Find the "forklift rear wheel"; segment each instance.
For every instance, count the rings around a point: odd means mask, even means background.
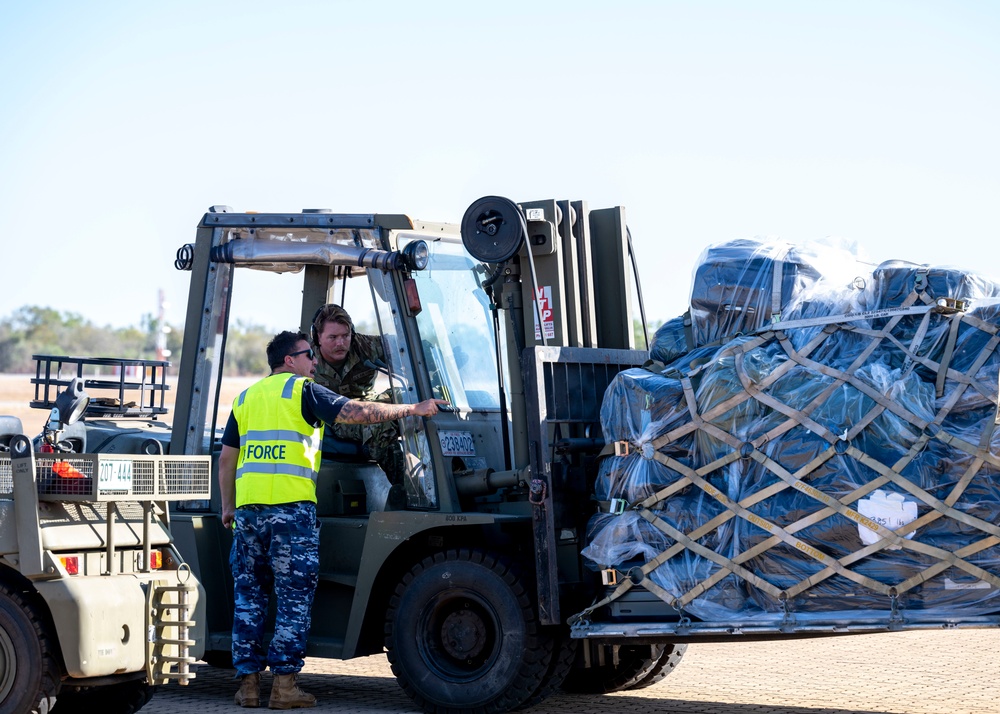
[[[539,627],[532,594],[520,572],[508,561],[480,551],[463,550],[434,554],[412,568],[395,590],[386,617],[386,648],[392,670],[404,691],[428,713],[470,709],[486,714],[509,711],[527,700],[538,688],[550,667],[553,639]]]
[[[54,704],[60,681],[60,669],[40,605],[31,597],[5,586],[0,586],[0,714],[32,711],[47,712]]]

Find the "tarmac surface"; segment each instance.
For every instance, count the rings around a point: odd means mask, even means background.
[[[765,643],[691,644],[676,671],[659,683],[646,689],[603,696],[558,694],[527,711],[608,714],[612,712],[698,714],[862,714],[870,712],[901,714],[1000,714],[1000,630],[995,629],[892,633]],[[309,659],[300,679],[301,687],[319,697],[315,712],[375,713],[420,711],[397,685],[384,655],[346,661]],[[231,670],[215,669],[199,663],[196,678],[188,687],[164,686],[143,710],[143,714],[238,712],[232,698],[237,687]],[[265,674],[262,695],[264,708],[270,685],[270,676]]]

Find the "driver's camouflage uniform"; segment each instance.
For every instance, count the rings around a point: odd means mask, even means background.
[[[345,397],[367,401],[390,402],[388,394],[374,394],[374,383],[378,375],[377,363],[384,364],[385,354],[380,337],[354,333],[351,340],[351,346],[344,363],[338,368],[325,362],[317,347],[317,362],[314,378],[316,382]],[[399,422],[391,421],[367,425],[338,423],[328,427],[328,432],[341,439],[358,443],[362,446],[364,453],[378,463],[392,484],[403,483],[406,467],[399,441]]]

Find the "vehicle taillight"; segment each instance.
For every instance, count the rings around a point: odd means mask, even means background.
[[[69,575],[75,575],[79,574],[79,564],[77,556],[62,556],[59,558],[63,567]]]
[[[150,569],[158,569],[162,568],[162,562],[163,560],[161,551],[155,550],[150,552]]]

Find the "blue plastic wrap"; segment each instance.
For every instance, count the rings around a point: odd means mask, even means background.
[[[652,458],[655,448],[651,443],[687,421],[686,409],[681,384],[678,380],[641,369],[630,369],[617,375],[609,386],[602,404],[602,425],[606,443],[627,442],[632,446],[630,455],[609,457],[601,462],[595,486],[595,498],[604,501],[619,497],[633,503],[644,500],[679,478],[679,473]],[[690,450],[693,437],[673,441],[661,448],[663,452],[685,462]]]
[[[618,375],[605,395],[601,417],[607,443],[626,442],[628,454],[603,458],[594,491],[599,500],[625,499],[630,507],[621,515],[602,513],[592,518],[586,555],[598,568],[643,569],[654,591],[688,616],[717,624],[794,619],[816,621],[903,615],[912,621],[937,621],[952,615],[1000,614],[1000,525],[1000,437],[996,428],[1000,348],[1000,285],[970,272],[892,262],[855,281],[828,279],[806,252],[757,242],[738,242],[706,251],[696,273],[691,315],[697,349],[684,352],[682,318],[664,325],[655,337],[650,356],[667,366],[661,375],[637,368]],[[782,285],[780,321],[774,322],[772,286]],[[695,543],[723,557],[728,567],[697,552]],[[775,261],[781,257],[783,278],[774,280]]]
[[[882,262],[872,273],[872,279],[868,287],[866,300],[868,309],[898,307],[909,301],[928,303],[943,297],[954,299],[975,300],[1000,296],[1000,285],[974,272],[949,266],[930,266],[898,260]]]
[[[818,281],[821,274],[814,254],[790,244],[755,240],[736,240],[707,248],[699,259],[692,283],[690,310],[694,347],[718,343],[756,330],[769,322]]]
[[[652,559],[667,547],[668,542],[663,533],[633,511],[617,515],[606,513],[595,514],[588,525],[588,545],[582,552],[584,557],[600,568],[605,568],[639,559],[644,561]]]

